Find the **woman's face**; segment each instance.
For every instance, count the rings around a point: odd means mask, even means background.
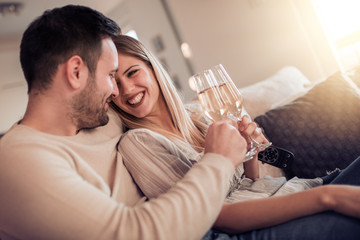
[[[151,68],[141,60],[131,56],[120,54],[118,56],[119,63],[116,78],[119,90],[119,95],[113,99],[113,102],[124,111],[139,118],[148,117],[154,115],[161,115],[160,101],[164,101],[160,97],[160,92],[158,84],[152,68]]]

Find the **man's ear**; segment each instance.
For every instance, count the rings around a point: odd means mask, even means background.
[[[88,74],[88,69],[81,57],[77,55],[74,55],[65,63],[66,67],[66,75],[69,85],[73,88],[77,89],[79,88],[86,83],[87,78]]]

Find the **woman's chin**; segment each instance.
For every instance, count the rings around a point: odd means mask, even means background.
[[[138,118],[144,118],[148,115],[146,114],[134,114],[132,115]]]

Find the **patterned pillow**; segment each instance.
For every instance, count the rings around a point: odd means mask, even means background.
[[[275,146],[281,147],[289,150],[293,152],[295,157],[291,170],[286,173],[288,177],[297,176],[303,178],[311,178],[326,175],[326,171],[331,171],[337,168],[343,169],[360,155],[360,98],[359,89],[355,89],[341,73],[336,73],[324,81],[318,84],[314,87],[304,96],[299,98],[287,105],[271,110],[264,114],[254,119],[264,130],[266,135]]]

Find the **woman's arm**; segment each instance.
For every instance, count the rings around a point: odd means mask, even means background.
[[[148,198],[156,198],[161,194],[166,192],[188,172],[192,166],[191,161],[177,148],[175,144],[162,135],[146,129],[133,129],[123,135],[119,144],[118,149],[122,156],[125,165],[139,187]]]
[[[224,204],[222,209],[214,225],[217,228],[230,233],[237,233],[276,225],[296,218],[313,214],[329,210],[333,210],[343,214],[360,218],[360,188],[358,187],[342,185],[328,185],[315,188],[305,191],[283,196],[273,197],[230,204]]]
[[[122,136],[118,146],[118,150],[121,154],[125,165],[135,181],[144,194],[149,198],[154,198],[168,191],[178,181],[183,178],[196,161],[191,161],[200,159],[200,153],[196,152],[190,145],[185,143],[179,147],[163,135],[147,129],[141,128],[130,130]],[[236,122],[228,120],[223,120],[215,123],[210,126],[207,133],[205,141],[205,153],[221,153],[226,157],[233,161],[234,167],[240,166],[246,152],[246,141],[239,133],[237,129]],[[216,139],[216,144],[212,143],[212,139]],[[233,140],[228,143],[228,139]]]
[[[244,165],[244,173],[246,177],[251,179],[254,180],[257,178],[259,178],[259,167],[258,158],[257,156],[252,159],[245,162]]]

